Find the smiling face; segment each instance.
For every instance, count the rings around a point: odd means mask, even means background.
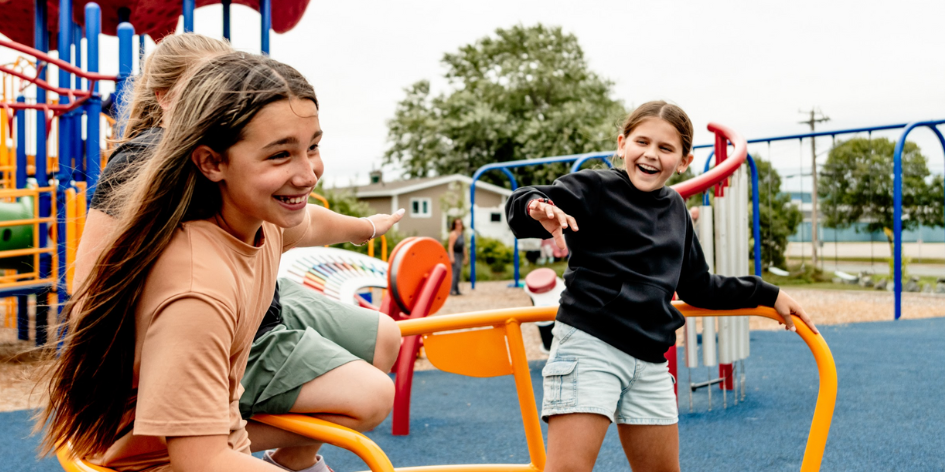
[[[235,230],[235,236],[245,240],[254,235],[262,221],[267,221],[284,228],[293,227],[302,223],[309,196],[324,170],[318,147],[322,134],[318,119],[316,105],[310,100],[293,99],[275,102],[263,107],[243,130],[242,138],[226,151],[226,157],[218,164],[218,174],[203,172],[212,180],[219,183],[223,203],[221,215],[231,231]]]
[[[662,118],[653,117],[645,119],[634,127],[628,135],[618,135],[618,156],[624,159],[627,173],[634,186],[641,191],[650,192],[662,188],[674,172],[684,172],[693,159],[692,155],[684,155],[682,141],[679,133],[673,125]]]

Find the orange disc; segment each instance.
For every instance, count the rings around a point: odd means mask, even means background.
[[[389,267],[400,249],[405,246],[411,241],[419,237],[412,236],[403,239],[396,245],[390,253],[388,257],[388,261]],[[390,272],[388,269],[388,286],[390,286],[390,278],[389,276]]]
[[[423,284],[429,276],[436,264],[441,263],[447,268],[447,277],[441,285],[432,302],[429,314],[436,313],[443,305],[448,297],[451,273],[451,266],[448,255],[440,242],[428,237],[418,237],[400,242],[391,255],[388,276],[389,287],[392,298],[405,313],[410,313],[416,305]]]

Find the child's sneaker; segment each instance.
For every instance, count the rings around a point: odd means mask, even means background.
[[[334,472],[331,468],[327,466],[322,455],[317,455],[317,462],[313,465],[307,468],[295,471],[284,466],[275,461],[272,456],[274,450],[269,450],[264,453],[263,461],[269,463],[287,471],[294,472]]]

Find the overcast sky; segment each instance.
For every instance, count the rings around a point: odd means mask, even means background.
[[[804,132],[799,110],[818,106],[832,120],[817,129],[837,129],[945,118],[945,1],[722,1],[639,1],[481,0],[474,2],[422,0],[344,1],[312,0],[299,25],[285,35],[272,35],[271,56],[298,68],[313,84],[321,102],[322,148],[328,186],[366,181],[370,168],[380,166],[387,143],[386,121],[392,117],[404,88],[421,79],[431,79],[435,90],[444,90],[442,55],[514,24],[558,25],[577,36],[592,70],[614,82],[614,96],[629,105],[656,99],[670,100],[685,108],[696,126],[696,143],[712,141],[705,124],[713,121],[730,126],[749,139]],[[236,4],[232,9],[235,48],[255,52],[260,49],[259,14]],[[810,143],[773,143],[769,154],[782,174],[797,173],[802,160],[806,172],[810,171]],[[213,5],[196,10],[195,31],[217,37],[222,35],[221,6]],[[932,172],[942,173],[945,157],[929,131],[921,130],[912,134],[929,158]],[[116,72],[117,40],[102,40],[103,71]],[[830,146],[830,137],[818,141],[818,154]],[[785,179],[785,189],[797,189],[799,180]],[[769,158],[767,145],[750,149]],[[385,180],[396,179],[396,171],[387,168]],[[896,139],[899,132],[875,134]],[[700,170],[705,157],[696,157]]]

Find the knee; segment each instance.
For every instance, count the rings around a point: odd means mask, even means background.
[[[372,376],[369,389],[372,393],[362,406],[359,418],[362,430],[369,430],[379,425],[389,415],[392,410],[395,394],[395,387],[393,381],[385,373],[377,372],[377,376]]]
[[[373,361],[373,365],[385,373],[390,371],[394,364],[399,352],[402,338],[400,329],[396,322],[388,316],[381,314],[379,319],[378,330]]]

